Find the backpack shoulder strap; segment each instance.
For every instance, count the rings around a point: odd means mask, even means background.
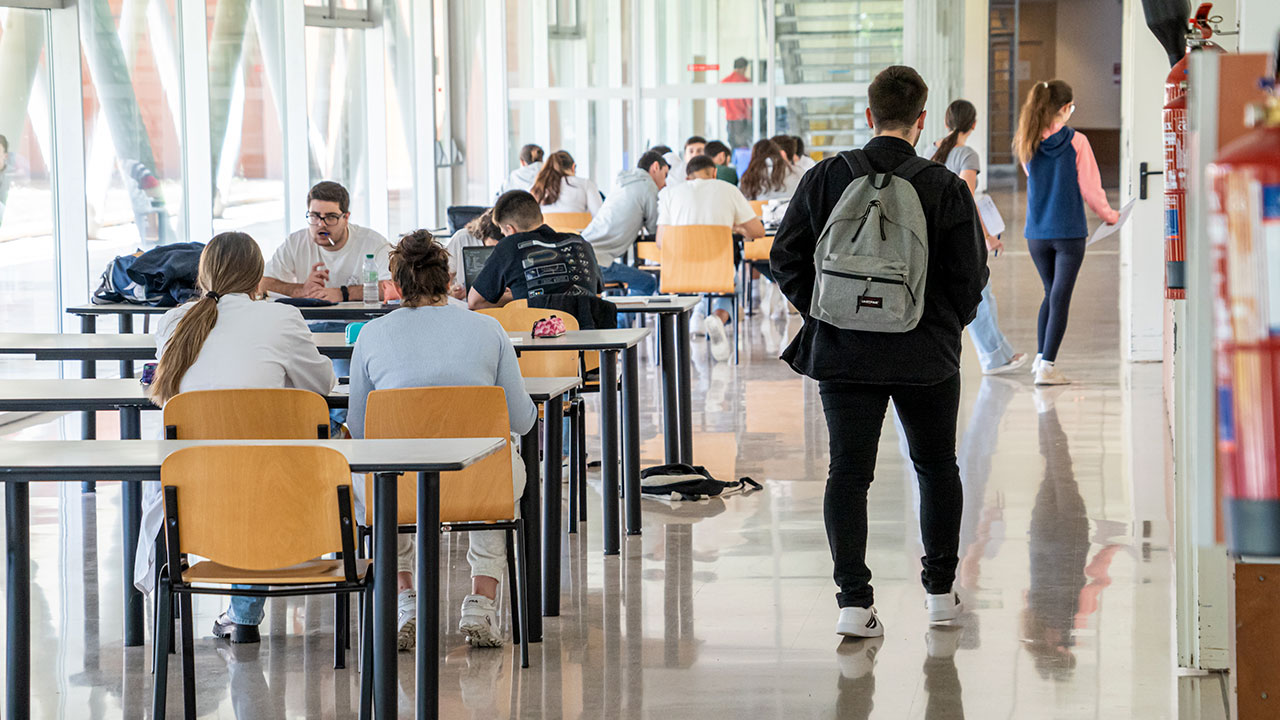
[[[919,156],[915,156],[905,161],[892,171],[892,174],[909,182],[918,174],[922,171],[938,164],[928,159]]]
[[[841,156],[849,167],[854,177],[857,178],[870,175],[874,175],[875,171],[871,167],[863,149],[855,149],[841,154]]]

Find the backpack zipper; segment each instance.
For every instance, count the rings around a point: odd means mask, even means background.
[[[848,279],[887,284],[901,285],[908,293],[909,297],[914,305],[916,301],[914,294],[906,281],[893,279],[880,278],[864,275],[860,275],[834,270],[824,268],[821,273]]]
[[[879,208],[880,202],[877,198],[870,201],[864,214],[860,219],[859,225],[852,237],[856,239],[863,229],[868,219],[873,208]],[[883,213],[881,212],[882,217],[881,222],[882,230],[881,232],[883,240]]]

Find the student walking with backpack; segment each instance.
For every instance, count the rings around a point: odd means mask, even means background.
[[[934,144],[931,159],[944,165],[963,180],[971,192],[976,195],[977,177],[981,170],[981,159],[977,151],[966,143],[977,126],[977,110],[971,102],[959,98],[949,105],[944,118],[949,134]],[[1016,353],[999,328],[997,305],[988,281],[982,292],[982,299],[973,322],[968,327],[968,332],[976,347],[983,373],[989,375],[1007,374],[1026,365],[1027,357],[1026,353]],[[987,228],[983,225],[986,248],[998,258],[1004,246],[1000,238],[987,232]]]
[[[1060,79],[1035,84],[1022,107],[1013,145],[1014,152],[1027,175],[1027,218],[1024,232],[1032,258],[1041,278],[1045,294],[1039,313],[1037,329],[1037,354],[1033,367],[1036,385],[1063,385],[1071,382],[1056,366],[1057,355],[1065,333],[1074,285],[1085,254],[1087,230],[1084,203],[1108,224],[1117,223],[1120,214],[1109,206],[1101,182],[1097,164],[1087,137],[1066,125],[1075,109],[1072,88]]]
[[[954,589],[963,493],[956,460],[956,429],[960,395],[961,332],[973,318],[988,277],[983,236],[972,197],[964,182],[944,167],[916,155],[914,148],[924,124],[927,87],[915,69],[896,65],[881,72],[869,86],[867,119],[876,136],[863,148],[824,160],[804,175],[778,231],[771,255],[772,270],[783,292],[803,316],[804,326],[782,356],[796,372],[817,380],[830,437],[830,464],[823,507],[841,610],[836,633],[856,637],[879,637],[884,631],[874,609],[870,569],[866,566],[867,493],[874,476],[878,441],[891,398],[903,427],[920,484],[923,585],[931,624],[955,620],[963,607]]]

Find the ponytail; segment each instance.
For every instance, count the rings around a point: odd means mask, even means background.
[[[780,148],[770,139],[763,139],[756,142],[752,148],[749,162],[739,181],[739,188],[748,200],[757,200],[770,193],[779,191],[785,188],[785,180],[788,169]]]
[[[526,165],[530,165],[536,162],[542,162],[544,154],[543,148],[536,144],[526,144],[521,149],[519,156],[522,163]]]
[[[558,201],[564,179],[569,176],[575,164],[571,155],[565,151],[561,150],[551,154],[538,174],[530,192],[541,206],[553,205]]]
[[[1073,92],[1068,84],[1060,80],[1036,83],[1029,93],[1021,110],[1012,148],[1017,159],[1022,164],[1028,163],[1038,150],[1044,131],[1050,128],[1060,108],[1071,103],[1073,99]]]
[[[936,151],[931,158],[932,161],[945,164],[948,157],[957,144],[960,135],[970,132],[976,127],[977,113],[976,108],[970,101],[959,99],[952,102],[947,109],[945,117],[945,123],[950,132],[939,144]]]
[[[256,242],[246,233],[229,232],[216,235],[201,253],[197,283],[201,295],[179,321],[173,334],[163,348],[149,392],[150,400],[161,406],[178,393],[182,380],[199,355],[218,318],[218,300],[225,295],[255,292],[262,278],[264,265],[262,254]]]

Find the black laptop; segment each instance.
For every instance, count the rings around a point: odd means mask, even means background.
[[[474,246],[461,248],[462,258],[463,279],[466,289],[470,289],[494,250],[496,246]]]

